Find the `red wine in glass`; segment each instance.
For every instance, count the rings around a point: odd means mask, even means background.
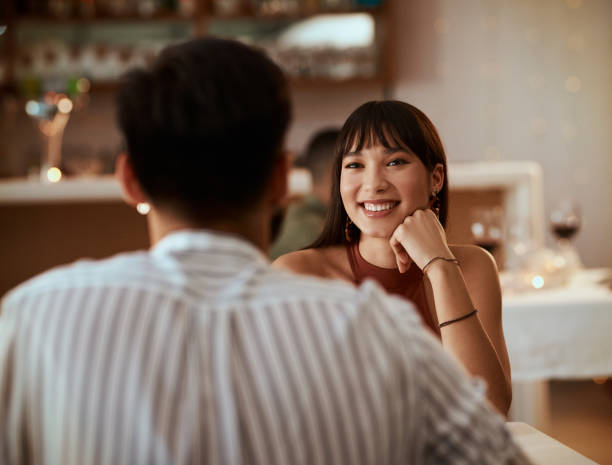
[[[579,224],[566,224],[562,223],[558,224],[552,223],[552,230],[555,235],[558,239],[562,239],[569,240],[578,232],[579,228]]]
[[[562,242],[567,243],[574,237],[579,230],[581,225],[581,217],[579,207],[570,201],[563,201],[556,206],[551,213],[550,222],[551,230],[558,240]]]

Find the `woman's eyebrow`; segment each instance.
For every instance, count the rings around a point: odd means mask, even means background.
[[[399,152],[403,152],[407,154],[408,154],[412,153],[407,149],[400,147],[387,147],[389,148],[385,148],[385,154],[393,154]]]

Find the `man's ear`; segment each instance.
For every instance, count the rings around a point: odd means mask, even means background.
[[[441,163],[437,163],[432,171],[431,176],[431,189],[437,192],[441,191],[444,184],[444,167]]]
[[[134,206],[148,201],[142,190],[141,186],[136,177],[131,163],[127,154],[123,152],[117,156],[115,167],[115,176],[121,187],[123,194],[124,201],[129,205]]]
[[[285,204],[288,193],[289,174],[292,164],[292,157],[291,153],[287,151],[283,151],[276,159],[274,163],[272,175],[270,181],[269,198],[272,204],[276,206],[280,206]]]

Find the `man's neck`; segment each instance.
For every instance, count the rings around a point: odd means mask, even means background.
[[[269,225],[265,222],[265,215],[245,214],[238,220],[230,220],[220,219],[199,223],[180,218],[167,212],[152,208],[147,217],[150,243],[153,246],[165,237],[170,234],[178,231],[203,229],[240,236],[261,250],[266,254],[269,244]]]

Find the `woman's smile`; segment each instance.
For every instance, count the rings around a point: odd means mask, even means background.
[[[378,218],[386,216],[392,213],[396,206],[401,202],[393,200],[366,200],[368,201],[361,202],[360,205],[362,207],[364,215],[370,218]]]

